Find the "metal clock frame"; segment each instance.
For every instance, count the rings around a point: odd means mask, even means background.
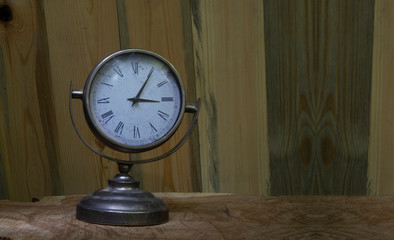
[[[147,151],[157,147],[164,143],[175,133],[183,119],[186,104],[185,103],[185,92],[184,88],[183,83],[180,76],[172,64],[167,60],[161,56],[153,52],[147,50],[141,49],[124,49],[111,54],[98,63],[93,69],[89,75],[85,84],[82,97],[84,114],[87,122],[90,128],[97,138],[105,142],[107,145],[116,150],[129,153],[137,153]],[[134,146],[120,143],[116,142],[105,133],[100,130],[93,116],[90,104],[90,94],[91,86],[95,79],[97,74],[103,66],[112,60],[119,56],[127,54],[134,54],[132,53],[140,54],[144,54],[157,59],[162,62],[167,66],[168,66],[172,73],[175,78],[176,83],[180,93],[181,101],[180,111],[178,114],[177,119],[170,131],[169,131],[162,137],[156,141],[152,142],[153,143],[138,146]]]
[[[178,150],[187,140],[191,134],[193,129],[197,122],[198,117],[201,104],[201,99],[198,99],[195,105],[191,104],[186,104],[185,97],[185,92],[182,80],[175,68],[170,62],[160,55],[148,50],[140,49],[125,49],[112,53],[98,63],[90,73],[88,77],[83,90],[73,90],[73,81],[70,82],[69,105],[69,111],[72,124],[80,140],[92,151],[102,157],[120,164],[124,164],[129,165],[153,162],[169,156]],[[163,137],[153,143],[140,146],[128,147],[125,145],[120,145],[109,138],[103,137],[107,135],[101,132],[95,123],[92,119],[91,108],[89,102],[90,87],[98,71],[107,63],[114,58],[123,54],[129,54],[132,53],[138,53],[147,54],[161,61],[167,65],[175,76],[181,96],[181,108],[176,121],[170,131],[166,133]],[[127,160],[118,159],[104,154],[94,148],[85,141],[78,129],[74,120],[71,99],[82,99],[84,114],[89,127],[96,137],[115,150],[128,153],[138,153],[151,150],[163,144],[170,139],[179,127],[182,121],[185,112],[194,114],[191,124],[181,140],[171,149],[165,153],[161,155],[147,159]]]

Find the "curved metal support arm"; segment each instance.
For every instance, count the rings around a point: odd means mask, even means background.
[[[128,165],[146,163],[157,161],[164,158],[169,156],[177,151],[187,140],[191,134],[197,122],[201,104],[201,98],[198,99],[196,105],[187,104],[186,107],[185,112],[194,113],[192,121],[188,129],[183,138],[179,141],[177,145],[167,152],[159,156],[147,159],[135,160],[123,160],[111,157],[102,153],[95,149],[86,142],[81,135],[77,128],[73,117],[72,110],[72,104],[71,102],[72,98],[77,98],[82,99],[83,94],[80,90],[74,91],[72,89],[73,83],[71,80],[70,84],[69,103],[69,109],[71,121],[74,128],[78,136],[83,143],[92,151],[102,157],[115,162]]]

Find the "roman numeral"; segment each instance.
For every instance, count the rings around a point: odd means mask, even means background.
[[[163,112],[159,110],[157,113],[160,117],[166,121],[167,121],[167,120],[169,116],[168,114]]]
[[[150,121],[149,124],[151,128],[152,132],[152,133],[156,133],[157,131],[157,130]]]
[[[162,87],[164,85],[169,81],[165,80],[163,81],[158,84],[157,85],[158,88]]]
[[[113,87],[113,85],[106,83],[101,82],[101,84],[111,87]]]
[[[111,78],[111,75],[104,73],[98,72],[97,74],[101,76]]]
[[[104,119],[112,115],[113,115],[113,114],[112,110],[109,111],[101,115],[102,118]]]
[[[112,69],[121,77],[125,77],[124,76],[119,67],[120,66],[115,66],[117,67]]]
[[[124,124],[122,121],[120,121],[114,131],[115,131],[115,133],[123,134],[122,133],[123,130]]]
[[[172,102],[173,101],[173,97],[162,97],[161,100],[163,102]]]
[[[105,123],[109,123],[107,122],[110,121],[114,116],[113,112],[112,111],[112,110],[109,111],[101,115],[102,119],[106,119]]]
[[[97,102],[98,103],[110,103],[108,99],[111,97],[107,97],[107,98],[98,99]]]
[[[140,138],[140,136],[139,127],[135,126],[134,126],[133,130],[133,134],[134,138]]]
[[[136,74],[137,76],[138,72],[138,67],[139,63],[137,62],[131,62],[132,67],[134,74]]]

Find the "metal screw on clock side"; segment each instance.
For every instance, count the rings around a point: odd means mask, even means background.
[[[200,99],[199,99],[197,104],[196,105],[192,104],[186,104],[185,107],[185,111],[189,113],[193,113],[197,112],[200,105]]]
[[[83,97],[83,91],[82,89],[80,90],[71,90],[71,94],[72,98],[77,99],[82,99]]]

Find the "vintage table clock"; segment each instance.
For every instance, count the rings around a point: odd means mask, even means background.
[[[127,49],[113,53],[102,60],[90,73],[82,90],[74,90],[71,82],[69,103],[71,120],[78,135],[84,144],[93,151],[103,157],[118,163],[120,173],[108,181],[108,187],[97,191],[83,198],[77,205],[76,217],[80,220],[93,223],[115,225],[151,225],[158,224],[168,221],[168,208],[163,201],[152,194],[139,188],[139,182],[133,179],[128,173],[133,165],[156,161],[168,156],[180,148],[190,135],[197,121],[201,101],[199,98],[195,105],[185,103],[185,90],[181,79],[175,68],[165,59],[159,55],[150,51],[141,49]],[[132,154],[148,151],[158,147],[168,140],[177,131],[185,112],[193,113],[194,116],[188,130],[176,146],[163,155],[148,159],[130,160],[120,160],[104,154],[96,150],[86,142],[79,132],[73,119],[71,98],[82,99],[84,114],[89,127],[96,137],[108,146],[115,150]]]

